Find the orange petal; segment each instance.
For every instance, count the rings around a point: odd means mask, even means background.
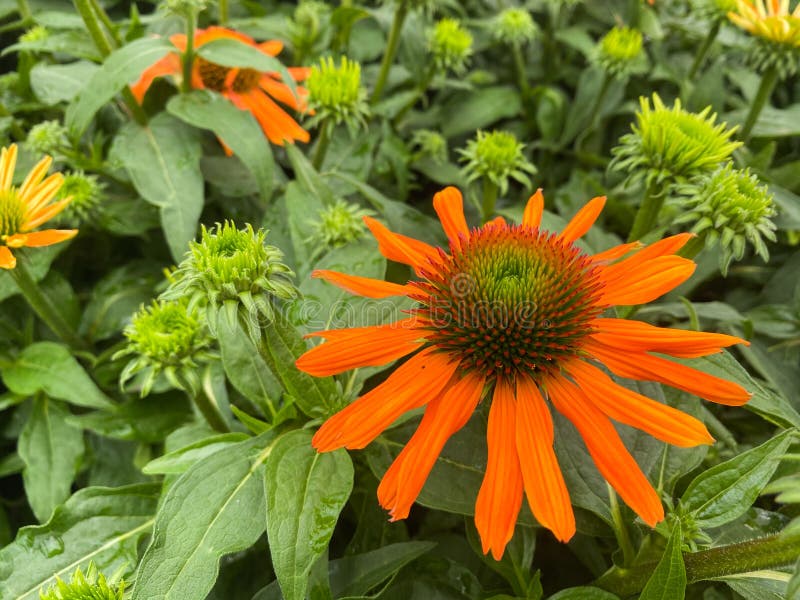
[[[196,31],[194,47],[196,48],[215,40],[220,39],[234,39],[254,47],[258,46],[255,42],[252,37],[238,31],[219,26],[211,26],[204,29],[200,29]]]
[[[598,263],[603,263],[612,262],[628,253],[641,247],[641,243],[637,242],[632,242],[615,246],[605,251],[595,254],[591,257],[593,262]]]
[[[294,80],[298,82],[306,80],[310,74],[311,70],[309,67],[286,67],[289,74]]]
[[[256,118],[265,134],[274,145],[282,145],[286,141],[292,142],[296,140],[308,142],[310,138],[309,133],[304,129],[260,89],[255,89],[245,94],[236,94],[230,92],[223,94],[237,104],[242,103]]]
[[[298,111],[305,111],[307,108],[307,102],[308,92],[305,88],[301,87],[296,88],[298,96],[294,94],[289,86],[268,76],[265,76],[260,79],[259,85],[269,96]]]
[[[19,188],[18,193],[23,199],[27,198],[36,187],[41,183],[48,171],[52,163],[52,158],[49,156],[44,156],[29,173]]]
[[[26,220],[23,226],[23,231],[29,231],[38,227],[60,213],[68,206],[72,199],[69,197],[49,205],[43,207],[30,216],[26,215]]]
[[[654,437],[667,443],[682,447],[691,447],[704,444],[711,444],[714,440],[702,422],[692,416],[667,405],[660,403],[617,384],[601,370],[582,361],[573,361],[565,368],[591,401],[596,406],[611,419],[647,432]]]
[[[469,240],[470,234],[463,211],[463,199],[460,191],[454,187],[450,186],[434,195],[433,204],[435,210],[441,222],[445,233],[452,244],[456,247],[460,247],[460,235]]]
[[[488,459],[484,477],[478,495],[475,510],[475,524],[481,539],[483,553],[487,554],[491,550],[494,560],[500,560],[508,543],[512,537],[522,501],[523,485],[519,459],[513,435],[516,429],[514,390],[503,378],[499,378],[496,383],[488,420],[487,438],[488,450]]]
[[[395,296],[404,296],[413,291],[405,286],[394,283],[358,276],[344,274],[328,270],[316,270],[312,272],[311,276],[315,278],[320,278],[349,292],[356,295],[372,298],[383,298]]]
[[[389,511],[393,521],[406,518],[447,440],[468,422],[482,396],[485,378],[472,372],[455,381],[451,381],[446,389],[429,403],[419,427],[385,474],[378,488],[378,498],[381,505]]]
[[[16,259],[11,252],[8,247],[4,246],[0,246],[0,268],[5,269],[11,269],[15,268],[16,264]]]
[[[45,230],[8,236],[6,243],[11,247],[41,247],[48,246],[68,240],[72,238],[78,233],[78,229],[64,230],[52,230]]]
[[[423,344],[428,332],[414,327],[417,319],[409,318],[391,324],[385,325],[324,331],[310,334],[310,336],[321,336],[329,340],[305,352],[296,362],[296,366],[302,371],[318,377],[334,375],[355,368],[384,365],[400,358],[418,349]]]
[[[590,402],[581,389],[560,376],[547,379],[546,386],[550,397],[557,410],[563,414],[575,425],[584,441],[591,456],[600,472],[628,505],[649,525],[653,527],[664,518],[663,507],[658,495],[631,455],[627,450],[614,427],[605,415]]]
[[[378,242],[381,254],[390,260],[411,266],[416,272],[420,269],[431,269],[429,258],[435,258],[438,254],[435,248],[423,242],[391,231],[381,223],[371,217],[365,216],[363,220]]]
[[[344,447],[356,449],[365,447],[404,413],[424,405],[437,395],[445,386],[456,371],[458,363],[451,360],[448,355],[425,348],[396,369],[388,379],[327,420],[320,428],[312,439],[312,445],[322,453]]]
[[[539,228],[544,208],[544,200],[542,190],[540,187],[529,199],[523,213],[523,224],[532,227]]]
[[[533,514],[541,525],[551,530],[557,539],[565,543],[572,538],[576,530],[575,520],[568,491],[553,448],[554,436],[553,424],[550,413],[535,383],[528,377],[518,375],[516,390],[516,425],[515,438],[517,450],[520,460],[526,495]]]
[[[55,173],[49,177],[39,185],[34,188],[29,189],[24,197],[20,191],[20,196],[23,200],[26,206],[26,220],[34,218],[43,208],[56,194],[62,185],[64,179],[62,173]]]
[[[8,148],[4,147],[0,153],[0,191],[6,191],[11,187],[16,164],[18,150],[16,144],[11,144]]]
[[[497,227],[506,227],[507,223],[505,219],[501,216],[497,216],[485,224],[484,227],[488,226]]]
[[[752,395],[738,384],[705,373],[669,360],[642,352],[630,352],[607,346],[593,339],[586,339],[583,344],[585,350],[607,366],[611,371],[621,377],[660,382],[713,402],[734,406],[744,405]]]
[[[170,53],[143,71],[140,77],[130,88],[137,101],[141,103],[147,91],[155,79],[169,75],[177,75],[181,73],[181,63],[178,55]],[[184,37],[184,47],[185,45],[185,35]]]
[[[591,323],[595,330],[591,337],[608,346],[633,351],[657,352],[677,357],[693,358],[720,352],[722,348],[741,343],[749,345],[748,341],[729,335],[658,327],[639,321],[610,318],[598,318]]]
[[[594,198],[581,208],[568,224],[559,237],[566,242],[570,243],[575,241],[584,235],[591,227],[597,219],[601,212],[606,202],[606,196]]]
[[[276,40],[268,40],[258,44],[258,48],[264,53],[270,56],[277,56],[282,51],[284,46],[283,42]]]
[[[642,304],[653,301],[676,287],[688,279],[695,271],[696,265],[693,261],[677,256],[662,256],[651,260],[625,271],[617,270],[617,267],[628,261],[622,261],[604,269],[600,274],[600,279],[605,285],[600,298],[600,303],[612,305],[631,305]]]

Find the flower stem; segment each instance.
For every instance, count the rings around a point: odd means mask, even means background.
[[[74,4],[84,23],[95,45],[102,57],[106,57],[113,51],[113,47],[108,39],[101,26],[92,4],[92,0],[74,0]],[[121,94],[123,99],[135,121],[141,125],[147,124],[147,117],[144,111],[136,100],[128,85],[122,89]]]
[[[693,553],[683,553],[688,583],[724,576],[740,574],[758,570],[771,569],[792,564],[800,557],[800,534],[789,535],[775,534],[753,540],[709,549]],[[596,586],[609,591],[621,597],[633,596],[642,590],[652,574],[658,563],[650,562],[626,569],[614,567],[595,582]]]
[[[28,260],[23,253],[18,253],[16,267],[10,270],[11,275],[28,303],[33,310],[52,331],[74,350],[84,352],[90,350],[86,342],[80,338],[70,325],[62,316],[58,309],[57,305],[49,296],[42,292],[39,284],[34,280],[28,265]]]
[[[514,64],[514,69],[519,89],[523,98],[527,97],[529,90],[524,59],[523,58],[520,44],[516,43],[511,45]]]
[[[435,75],[436,71],[433,65],[430,65],[425,75],[416,88],[414,96],[398,111],[394,118],[394,123],[396,127],[405,115],[411,110],[425,93],[430,85]]]
[[[186,17],[186,49],[182,59],[183,73],[183,77],[181,85],[181,90],[185,93],[192,91],[192,70],[194,59],[194,41],[197,17],[195,12],[191,11]]]
[[[314,153],[312,161],[312,166],[319,172],[323,164],[329,145],[333,126],[333,122],[329,120],[326,120],[321,127],[320,133]]]
[[[209,425],[215,430],[225,434],[231,430],[219,410],[219,407],[210,399],[200,385],[199,389],[190,394],[192,400]]]
[[[487,177],[483,177],[483,187],[482,210],[483,223],[488,222],[494,214],[496,201],[498,194],[498,186]]]
[[[406,17],[408,12],[408,8],[406,0],[400,0],[393,21],[382,60],[380,70],[373,91],[370,101],[372,105],[379,101],[387,80],[390,69],[393,63],[400,39],[400,34]]]
[[[219,0],[218,7],[218,13],[219,24],[223,26],[227,25],[229,14],[228,0]]]
[[[28,0],[17,0],[18,12],[23,21],[28,21],[32,18],[32,13],[29,5]]]
[[[613,521],[615,534],[623,553],[623,563],[627,565],[631,564],[635,557],[635,553],[626,524],[623,518],[619,502],[616,493],[611,486],[607,484],[609,497],[610,508]]]
[[[774,66],[769,68],[763,73],[759,87],[755,97],[752,103],[744,124],[738,136],[745,142],[749,139],[752,130],[764,106],[770,98],[778,78],[778,71]]]
[[[665,194],[656,194],[654,188],[654,184],[650,183],[646,190],[645,195],[636,215],[628,240],[630,242],[639,240],[655,228],[658,220],[658,215],[664,203],[665,198]]]
[[[105,11],[97,0],[91,0],[92,7],[96,15],[97,15],[117,47],[122,46],[122,41],[113,23]]]
[[[713,24],[698,51],[688,74],[688,80],[693,80],[702,65],[711,46],[715,40],[720,30],[721,24],[721,20],[717,19]]]

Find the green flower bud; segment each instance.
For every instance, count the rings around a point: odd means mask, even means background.
[[[151,306],[141,308],[133,317],[124,333],[128,341],[127,347],[114,357],[134,355],[120,376],[121,387],[137,373],[143,372],[141,387],[141,397],[148,395],[158,376],[164,374],[172,385],[180,389],[198,389],[200,379],[196,373],[198,366],[215,356],[210,350],[212,340],[201,316],[189,307],[186,298],[175,301],[154,301]]]
[[[19,41],[23,43],[27,43],[41,41],[49,37],[50,34],[46,27],[40,25],[36,25],[27,31],[19,37]]]
[[[29,132],[25,144],[31,151],[37,154],[44,154],[53,155],[68,144],[66,128],[57,120],[48,120],[37,124],[32,127]]]
[[[610,30],[600,41],[594,50],[594,61],[609,74],[616,77],[624,77],[637,67],[641,67],[646,61],[642,48],[643,44],[642,33],[635,29],[617,26]]]
[[[296,290],[291,279],[293,273],[282,261],[283,255],[279,248],[265,244],[266,231],[262,230],[255,231],[249,223],[243,230],[238,230],[232,222],[227,221],[211,230],[202,227],[200,242],[191,242],[189,251],[174,273],[169,287],[160,297],[168,299],[188,298],[189,308],[205,307],[207,324],[213,335],[216,329],[218,311],[226,304],[228,310],[238,310],[248,327],[251,338],[256,342],[261,338],[261,321],[271,321],[274,317],[272,303],[277,299],[287,300],[296,297]]]
[[[531,41],[537,36],[539,30],[529,11],[519,8],[507,8],[499,13],[492,23],[491,32],[494,38],[500,42],[512,45],[522,45]]]
[[[612,150],[613,158],[611,168],[628,174],[628,182],[644,179],[646,185],[661,184],[665,194],[671,183],[683,183],[696,176],[711,172],[728,159],[741,142],[731,141],[735,128],[728,129],[725,123],[715,124],[716,114],[711,114],[711,106],[697,114],[686,111],[682,108],[680,100],[676,100],[672,108],[666,108],[658,95],[653,94],[653,107],[645,96],[640,98],[640,110],[637,114],[637,123],[632,126],[632,133],[624,135],[620,140],[620,145]]]
[[[501,194],[505,194],[508,187],[508,178],[513,179],[522,184],[527,188],[531,188],[531,182],[528,176],[537,173],[535,166],[525,158],[523,152],[524,144],[520,143],[513,134],[503,131],[494,131],[490,133],[478,131],[475,139],[468,142],[466,149],[460,149],[459,152],[462,156],[462,162],[467,162],[462,171],[470,182],[482,177],[488,179],[499,188]]]
[[[706,247],[713,247],[718,241],[721,247],[720,267],[725,276],[733,259],[742,260],[748,241],[764,262],[768,261],[769,253],[763,238],[774,242],[776,238],[774,231],[776,227],[771,219],[776,213],[773,197],[766,186],[761,184],[758,178],[747,170],[738,170],[729,163],[714,173],[703,177],[696,183],[678,189],[686,196],[682,201],[681,214],[674,220],[674,224],[693,223],[692,232],[704,237]]]
[[[60,216],[60,220],[71,227],[76,228],[96,220],[100,213],[103,199],[103,186],[95,175],[87,175],[79,171],[73,173],[69,173],[64,176],[63,182],[57,196],[60,200],[71,196],[72,200]]]
[[[170,13],[187,18],[194,18],[194,16],[205,10],[207,4],[207,0],[165,0],[164,5],[167,11]]]
[[[366,99],[366,91],[361,85],[361,67],[359,63],[342,56],[338,67],[332,57],[323,58],[319,64],[313,66],[306,83],[309,94],[309,105],[317,112],[308,124],[312,126],[324,120],[332,119],[337,125],[344,121],[351,130],[360,125],[365,125],[364,118],[369,111]]]
[[[455,19],[446,18],[437,22],[432,31],[429,38],[429,49],[432,55],[436,68],[441,72],[451,71],[458,73],[464,72],[472,52],[473,36]]]
[[[428,157],[437,163],[443,163],[447,161],[448,157],[448,144],[446,138],[438,132],[426,129],[421,129],[413,132],[410,144],[412,147],[417,149],[415,160],[424,157]]]
[[[295,8],[293,18],[288,21],[288,27],[289,37],[295,52],[301,56],[305,56],[315,51],[322,51],[329,43],[329,22],[331,14],[331,8],[327,3],[316,0],[304,0]]]
[[[110,585],[102,573],[98,573],[94,564],[90,563],[85,576],[80,569],[76,570],[69,583],[66,583],[56,576],[56,583],[46,590],[40,590],[40,600],[123,600],[125,585],[122,581],[117,585]]]
[[[373,214],[372,211],[364,209],[358,205],[348,203],[342,200],[337,200],[333,205],[322,210],[318,215],[319,219],[312,224],[314,232],[311,239],[318,244],[331,248],[343,246],[360,238],[365,229],[363,217]]]

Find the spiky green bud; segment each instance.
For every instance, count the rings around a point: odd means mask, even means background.
[[[769,259],[769,253],[763,238],[774,242],[776,238],[774,231],[776,227],[771,219],[776,213],[772,194],[748,169],[738,170],[729,162],[726,166],[692,184],[678,189],[684,194],[681,214],[674,220],[674,224],[693,223],[692,232],[703,236],[707,248],[719,243],[722,250],[720,261],[721,271],[725,276],[732,260],[742,260],[748,242],[765,262]]]
[[[666,108],[659,96],[654,93],[652,108],[647,97],[640,97],[640,110],[637,114],[637,123],[632,125],[632,132],[623,136],[619,145],[612,150],[613,158],[611,168],[628,174],[627,181],[644,180],[648,186],[659,185],[661,193],[668,193],[671,183],[683,183],[694,177],[711,172],[728,159],[741,142],[731,141],[735,128],[727,128],[725,123],[716,124],[716,114],[708,107],[698,114],[685,111],[677,98],[672,108]]]
[[[413,132],[410,144],[412,148],[416,149],[415,158],[430,157],[434,162],[441,163],[447,162],[448,157],[448,146],[447,139],[438,132],[426,129],[421,129]]]
[[[53,155],[63,148],[68,145],[66,128],[57,120],[48,120],[37,124],[32,127],[29,132],[25,142],[26,147],[36,154],[44,154]]]
[[[49,37],[50,33],[48,29],[41,25],[36,25],[19,37],[19,41],[23,43],[37,42],[45,39]]]
[[[309,105],[317,112],[308,124],[312,126],[322,121],[330,119],[338,124],[344,121],[351,130],[360,125],[365,125],[364,117],[369,113],[366,97],[366,91],[361,85],[361,67],[359,63],[342,56],[338,67],[332,57],[323,58],[317,65],[312,66],[306,85],[309,93]]]
[[[597,45],[594,52],[594,61],[610,75],[621,78],[646,65],[646,59],[643,49],[643,37],[641,31],[623,26],[616,26],[609,31],[600,41]]]
[[[60,220],[71,227],[79,227],[96,220],[100,213],[103,199],[103,186],[95,175],[87,175],[80,171],[64,175],[63,183],[58,193],[58,199],[70,197],[73,199],[60,216]]]
[[[529,176],[537,172],[536,168],[523,154],[524,144],[520,143],[512,133],[503,131],[494,131],[489,133],[482,131],[478,131],[475,139],[469,141],[466,148],[458,151],[462,156],[462,162],[466,163],[463,168],[463,172],[469,182],[482,178],[486,178],[499,188],[501,194],[507,193],[508,185],[508,178],[513,179],[522,184],[527,188],[531,187]]]
[[[333,205],[320,211],[318,218],[312,225],[314,232],[311,239],[319,245],[330,248],[339,247],[356,240],[361,237],[365,229],[363,217],[374,213],[355,204],[348,203],[342,200],[337,200]]]
[[[123,600],[125,585],[122,581],[117,585],[109,584],[102,573],[98,573],[94,564],[90,563],[85,576],[80,568],[76,570],[69,583],[66,583],[57,577],[56,582],[46,590],[42,589],[39,594],[40,600]]]
[[[296,297],[296,289],[292,282],[293,272],[282,262],[283,254],[279,249],[265,243],[266,234],[264,230],[255,231],[249,223],[244,229],[238,230],[233,222],[227,221],[210,230],[202,226],[200,242],[191,242],[189,251],[174,273],[169,288],[161,295],[165,299],[188,298],[189,308],[205,307],[207,323],[213,334],[216,330],[218,311],[225,305],[231,310],[237,310],[243,319],[253,340],[259,340],[262,323],[271,321],[274,317],[273,302],[277,299],[287,300]]]
[[[445,18],[437,22],[429,36],[429,50],[432,55],[436,68],[441,72],[452,71],[459,74],[464,71],[472,54],[473,36],[455,19]]]
[[[539,30],[529,11],[521,8],[507,8],[499,13],[492,23],[491,28],[491,32],[493,37],[500,42],[512,45],[522,45],[531,41],[536,38]]]

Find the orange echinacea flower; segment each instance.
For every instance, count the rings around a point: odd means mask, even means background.
[[[313,274],[358,295],[374,298],[404,295],[419,303],[409,317],[392,324],[315,333],[328,340],[299,357],[297,367],[315,376],[328,376],[357,367],[381,365],[414,353],[384,382],[326,421],[312,439],[317,451],[364,448],[406,411],[426,406],[420,425],[384,476],[378,489],[379,501],[395,521],[407,516],[447,439],[467,422],[481,399],[491,397],[487,430],[488,462],[474,512],[484,551],[500,557],[513,532],[524,493],[537,520],[565,542],[575,533],[575,522],[567,489],[553,449],[554,431],[548,402],[576,426],[601,474],[645,523],[653,526],[665,517],[659,496],[624,446],[611,420],[636,427],[666,442],[685,447],[714,442],[700,420],[618,385],[598,364],[623,378],[657,381],[721,404],[742,405],[751,395],[740,386],[658,356],[699,357],[744,341],[729,335],[660,328],[642,322],[601,316],[611,306],[646,304],[679,285],[693,273],[696,264],[675,254],[692,236],[682,233],[644,247],[637,243],[625,244],[588,256],[574,243],[591,228],[606,200],[600,196],[583,207],[559,235],[539,228],[544,203],[540,189],[528,200],[521,225],[508,224],[500,217],[477,229],[466,226],[461,193],[450,186],[434,196],[434,206],[449,240],[449,252],[391,231],[374,219],[364,217],[385,258],[412,266],[418,278],[403,285],[326,271]]]
[[[309,134],[274,101],[276,100],[298,111],[306,111],[307,90],[296,86],[298,97],[294,95],[290,87],[281,81],[279,74],[272,72],[264,73],[248,68],[233,68],[215,64],[197,56],[194,61],[192,72],[192,87],[198,89],[211,89],[223,95],[239,108],[252,113],[271,143],[282,146],[285,141],[309,141]],[[197,30],[195,38],[195,49],[217,39],[234,39],[256,48],[268,56],[276,56],[283,48],[282,42],[275,40],[258,43],[248,36],[239,32],[221,27],[213,26],[206,29]],[[144,71],[139,80],[130,88],[140,103],[155,78],[181,74],[181,62],[179,54],[169,54]],[[308,77],[310,69],[303,67],[291,67],[286,69],[295,81],[301,81]],[[176,34],[169,39],[182,53],[186,47],[186,35]]]
[[[757,36],[772,42],[789,45],[800,48],[800,4],[790,13],[789,8],[789,0],[736,0],[736,11],[728,13],[729,19],[741,28]]]
[[[72,238],[77,234],[78,229],[32,231],[64,210],[71,200],[69,197],[55,202],[51,202],[63,183],[63,177],[59,172],[45,178],[53,158],[45,156],[31,171],[19,188],[12,185],[17,156],[17,146],[13,144],[0,152],[0,243],[0,268],[13,269],[16,265],[16,259],[9,248],[49,246]]]

